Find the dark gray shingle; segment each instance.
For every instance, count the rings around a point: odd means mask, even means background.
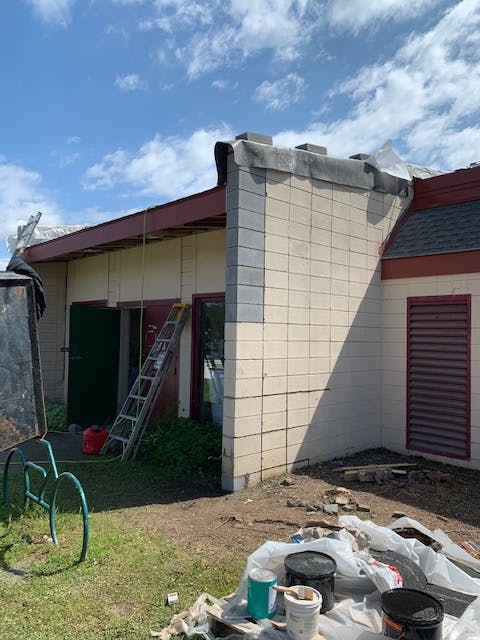
[[[408,257],[476,249],[480,249],[480,200],[457,204],[444,206],[413,212],[402,225],[399,231],[386,251],[383,257],[387,258]]]

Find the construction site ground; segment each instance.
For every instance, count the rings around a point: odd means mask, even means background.
[[[128,492],[109,494],[108,485],[92,506],[95,510],[122,509],[125,517],[138,527],[161,532],[167,540],[197,549],[199,553],[228,554],[233,550],[246,556],[266,540],[285,540],[308,521],[323,519],[335,523],[338,516],[325,514],[324,506],[335,501],[331,490],[341,486],[349,491],[351,505],[347,508],[339,506],[338,515],[346,514],[372,520],[380,525],[388,525],[402,513],[417,520],[430,529],[442,528],[457,544],[470,539],[480,546],[480,471],[474,471],[430,461],[421,457],[406,457],[381,449],[374,449],[341,459],[342,466],[412,463],[418,466],[407,468],[407,479],[392,478],[373,482],[345,481],[343,473],[329,462],[270,479],[234,494],[223,494],[218,488],[189,480],[166,480],[164,476],[156,482],[154,474],[148,473],[149,481],[142,481],[140,472],[138,485],[130,486]],[[59,461],[71,461],[71,467],[88,489],[90,482],[95,482],[94,464],[83,464],[79,461],[94,461],[95,457],[81,455],[81,434],[50,433],[49,438]],[[43,452],[35,441],[22,445],[28,458],[34,459]],[[117,473],[122,472],[120,463]]]

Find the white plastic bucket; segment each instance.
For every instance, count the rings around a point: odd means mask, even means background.
[[[294,640],[315,640],[318,634],[319,614],[322,603],[322,595],[316,590],[311,588],[314,596],[312,600],[298,599],[294,596],[287,593],[284,594],[284,601],[286,617],[286,629],[288,636]],[[298,591],[299,586],[294,586],[292,590]]]

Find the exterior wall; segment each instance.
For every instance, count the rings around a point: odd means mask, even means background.
[[[66,283],[67,265],[63,262],[57,263],[46,263],[35,266],[44,283],[47,307],[44,315],[38,323],[39,341],[40,345],[44,392],[47,399],[62,402],[65,377],[65,357],[61,349],[65,346],[66,296]]]
[[[403,453],[416,453],[406,449],[406,344],[407,298],[415,296],[434,296],[462,294],[472,294],[471,317],[472,334],[471,341],[471,461],[454,460],[455,465],[480,469],[480,286],[480,274],[467,274],[463,275],[387,280],[383,282],[384,299],[383,304],[383,347],[382,396],[383,400],[382,413],[382,446]],[[421,451],[420,455],[436,460],[452,463],[452,459],[428,454]]]
[[[381,444],[381,317],[382,291],[378,249],[406,204],[402,199],[376,192],[367,192],[276,171],[249,170],[230,165],[227,184],[227,285],[223,487],[230,491],[277,473],[333,456]]]
[[[61,353],[60,348],[69,344],[69,317],[66,313],[72,303],[105,300],[108,307],[116,307],[118,302],[139,301],[142,296],[142,247],[136,247],[109,253],[75,260],[69,263],[67,268],[64,263],[40,263],[36,265],[41,276],[45,278],[47,304],[58,307],[51,315],[47,313],[45,327],[42,331],[40,340],[43,357],[46,396],[66,401],[67,381],[62,372],[68,368],[68,354]],[[192,303],[192,294],[225,291],[225,230],[220,230],[152,244],[146,246],[143,291],[144,301],[181,298],[184,302]],[[179,410],[181,415],[188,415],[190,406],[191,327],[190,318],[182,334],[180,349],[180,367]],[[54,343],[52,331],[57,331]]]

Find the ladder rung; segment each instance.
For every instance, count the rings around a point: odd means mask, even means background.
[[[129,438],[124,436],[114,434],[110,434],[110,438],[116,440],[117,440],[125,444],[126,444],[129,442]]]
[[[145,380],[149,380],[151,381],[155,379],[153,376],[151,376],[141,375],[140,378]]]
[[[120,413],[118,417],[122,418],[127,419],[134,422],[138,419],[137,418],[136,416],[132,416],[127,414]]]
[[[129,396],[127,397],[134,399],[144,401],[146,400],[146,396],[139,395],[135,394],[129,394]]]

